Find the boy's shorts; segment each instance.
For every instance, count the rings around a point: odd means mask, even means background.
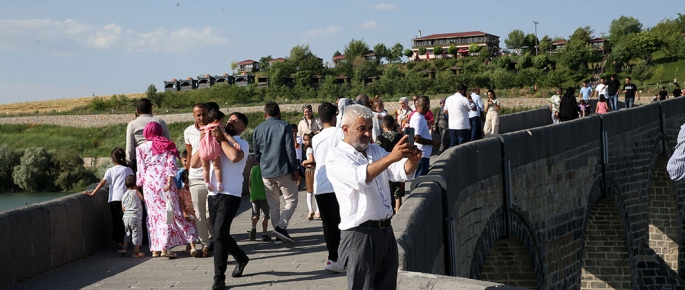
[[[123,220],[125,228],[125,242],[128,243],[132,241],[133,245],[140,246],[142,243],[143,234],[142,231],[142,217],[124,217]]]
[[[251,202],[252,204],[252,216],[253,218],[257,217],[258,219],[260,210],[261,210],[262,214],[262,218],[263,217],[267,219],[270,219],[269,212],[269,206],[267,201],[265,200],[256,200]]]

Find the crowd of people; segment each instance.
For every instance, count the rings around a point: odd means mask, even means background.
[[[631,77],[626,77],[622,86],[614,73],[607,82],[603,76],[594,88],[590,86],[588,81],[583,81],[582,85],[580,89],[578,99],[576,99],[575,92],[575,88],[571,87],[564,89],[560,87],[556,89],[556,93],[549,98],[549,106],[552,122],[557,123],[587,116],[591,113],[602,114],[619,110],[618,103],[620,93],[624,93],[624,102],[625,108],[632,108],[636,100],[640,100],[640,91],[635,83],[633,83]],[[662,86],[661,90],[652,98],[652,101],[662,101],[669,98],[669,94],[666,90],[666,86]],[[682,96],[683,93],[678,83],[674,83],[674,88],[670,96],[674,98]],[[594,110],[591,105],[592,99],[597,101]]]
[[[456,94],[440,101],[440,108],[432,113],[430,109],[430,99],[426,96],[414,96],[411,105],[407,97],[399,100],[400,108],[394,112],[386,112],[382,99],[361,94],[355,99],[339,98],[336,104],[325,102],[319,105],[316,112],[309,103],[302,107],[303,119],[296,125],[282,120],[278,103],[269,102],[264,105],[264,121],[254,129],[251,148],[259,165],[245,168],[251,145],[240,137],[248,124],[248,118],[238,111],[225,116],[215,103],[197,103],[192,110],[194,122],[183,131],[184,148],[181,152],[170,139],[168,128],[163,120],[152,115],[152,103],[144,98],[136,103],[136,118],[127,125],[126,148],[115,148],[110,155],[114,164],[94,190],[84,192],[91,196],[109,183],[109,201],[112,214],[112,235],[121,256],[128,256],[129,243],[133,245],[132,258],[146,257],[139,247],[147,239],[152,257],[178,258],[171,248],[184,245],[192,257],[213,257],[215,269],[213,289],[224,289],[226,280],[227,258],[229,254],[237,261],[231,277],[240,277],[250,259],[230,234],[232,222],[240,208],[243,185],[243,171],[249,170],[248,186],[252,207],[250,240],[256,240],[257,226],[261,218],[261,241],[279,244],[296,242],[288,231],[289,222],[297,208],[300,182],[304,181],[307,194],[308,220],[320,219],[328,253],[325,270],[347,274],[349,289],[367,288],[390,289],[396,286],[398,255],[390,218],[400,210],[406,182],[429,171],[429,157],[452,146],[498,133],[500,103],[491,89],[484,103],[478,88],[466,95],[466,86],[460,86]],[[269,220],[273,231],[268,234]]]

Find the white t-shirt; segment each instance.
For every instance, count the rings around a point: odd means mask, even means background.
[[[601,84],[598,84],[596,88],[596,92],[598,92],[597,97],[599,100],[599,95],[603,95],[602,94],[608,99],[608,86],[600,83]]]
[[[235,163],[229,160],[227,156],[222,151],[220,155],[221,159],[221,165],[223,192],[209,191],[207,195],[226,194],[239,197],[242,197],[243,180],[244,182],[243,173],[248,158],[249,150],[249,145],[247,141],[240,139],[240,135],[232,136],[240,146],[242,151],[244,152],[244,157],[239,161]],[[217,186],[216,176],[212,163],[210,163],[210,182],[216,190]]]
[[[300,162],[303,161],[302,155],[303,141],[301,137],[300,136],[296,136],[296,144],[295,149],[297,158]]]
[[[432,140],[432,136],[431,136],[427,122],[424,116],[418,112],[414,112],[409,122],[409,127],[414,128],[415,132],[415,136],[419,136],[424,139],[428,140]],[[430,158],[432,151],[432,145],[424,145],[417,143],[414,144],[422,151],[422,158]]]
[[[188,152],[188,160],[199,150],[199,146],[201,131],[195,127],[195,124],[188,126],[184,131],[184,140],[185,144],[191,145],[192,149],[192,152]],[[189,180],[194,180],[203,179],[202,167],[194,168],[190,167],[188,175]]]
[[[305,156],[305,160],[308,160],[309,159],[309,155],[312,154],[313,156],[313,151],[312,147],[308,147],[306,150]]]
[[[445,104],[445,108],[448,112],[448,125],[449,129],[456,130],[470,129],[469,116],[469,111],[476,106],[475,104],[470,102],[468,99],[459,93],[454,94],[446,99]]]
[[[312,147],[314,154],[314,159],[317,163],[317,166],[315,167],[314,192],[315,195],[335,192],[327,176],[326,163],[325,165],[326,156],[331,153],[334,148],[345,138],[342,129],[335,127],[330,127],[325,129],[324,129],[318,134],[313,137],[312,142]]]
[[[110,184],[109,189],[109,195],[108,202],[117,201],[121,201],[123,195],[127,190],[125,184],[125,180],[128,175],[134,175],[132,168],[121,165],[117,165],[106,170],[104,175],[103,180],[107,180]]]
[[[474,103],[478,108],[477,110],[473,111],[474,110],[469,111],[469,118],[475,117],[479,117],[480,116],[480,112],[484,110],[484,105],[481,98],[478,94],[472,92],[471,97]]]

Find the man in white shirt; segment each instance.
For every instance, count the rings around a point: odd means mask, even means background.
[[[484,105],[480,96],[480,89],[476,87],[471,95],[471,99],[477,107],[475,111],[473,110],[469,111],[470,137],[469,141],[477,140],[482,138],[482,132],[483,134],[482,126],[482,122],[481,115],[484,109]]]
[[[602,95],[604,95],[607,100],[608,98],[608,91],[606,83],[605,85],[605,81],[604,77],[601,77],[599,83],[596,87],[596,89],[594,93],[595,97],[595,99],[599,100],[599,96]]]
[[[342,129],[336,127],[336,114],[337,110],[336,106],[330,103],[325,102],[318,106],[318,113],[323,125],[323,130],[312,138],[312,144],[314,159],[317,163],[315,168],[314,177],[314,192],[316,201],[320,212],[326,246],[328,250],[328,260],[324,269],[334,272],[345,272],[344,267],[338,261],[338,249],[340,242],[340,229],[338,228],[340,221],[340,211],[339,204],[335,195],[333,187],[328,179],[325,161],[328,154],[345,138]]]
[[[230,226],[238,211],[241,201],[243,180],[243,174],[249,150],[249,145],[247,141],[240,139],[240,135],[246,128],[248,119],[243,113],[231,113],[225,128],[226,133],[232,136],[240,146],[240,151],[229,143],[221,131],[216,129],[212,129],[212,134],[221,145],[222,151],[220,155],[221,161],[223,181],[223,192],[209,192],[209,205],[210,223],[214,226],[213,237],[215,242],[214,249],[214,283],[211,289],[225,289],[225,283],[228,253],[232,255],[236,262],[236,267],[230,276],[235,277],[241,277],[245,267],[250,260],[241,248],[237,244],[230,234]],[[210,183],[218,188],[214,168],[210,165]]]
[[[400,182],[412,180],[422,154],[417,148],[406,143],[407,136],[403,137],[390,153],[375,144],[370,144],[371,139],[373,111],[358,104],[347,107],[344,115],[342,129],[345,137],[326,158],[326,171],[340,206],[340,217],[341,241],[339,249],[339,262],[346,266],[348,285],[348,289],[396,289],[398,269],[398,249],[390,221],[393,215],[392,196],[389,187],[389,181]]]
[[[414,142],[418,149],[422,151],[422,156],[415,176],[422,176],[428,173],[430,162],[430,156],[431,156],[434,143],[424,115],[429,111],[430,99],[426,96],[420,96],[416,102],[416,110],[412,115],[409,121],[409,127],[414,128],[415,134]]]
[[[136,147],[146,142],[145,138],[143,135],[143,131],[146,125],[150,122],[156,122],[160,124],[163,130],[163,136],[170,140],[169,132],[165,121],[152,115],[152,104],[148,99],[144,98],[136,101],[136,115],[139,117],[128,123],[126,134],[126,158],[133,167],[135,172],[136,158],[136,153],[135,151]]]
[[[191,197],[196,216],[196,224],[198,232],[198,238],[203,246],[202,255],[205,257],[209,256],[209,253],[212,248],[211,243],[212,225],[208,223],[207,214],[207,200],[208,192],[203,177],[203,171],[199,156],[199,146],[201,133],[200,127],[207,125],[208,119],[208,109],[205,103],[199,103],[194,105],[193,110],[193,116],[195,123],[187,127],[184,131],[184,140],[186,151],[188,152],[190,161],[186,169],[189,173],[188,178],[189,178]]]
[[[445,100],[444,114],[448,115],[448,124],[450,135],[450,147],[458,145],[467,142],[470,138],[468,134],[470,129],[469,116],[469,112],[477,110],[477,105],[472,101],[470,96],[466,96],[467,87],[462,84],[458,86],[456,94],[449,97]]]

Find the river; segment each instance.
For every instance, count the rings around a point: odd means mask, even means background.
[[[72,194],[73,193],[55,192],[47,192],[45,193],[0,193],[0,212],[23,206],[29,205],[46,201]]]

